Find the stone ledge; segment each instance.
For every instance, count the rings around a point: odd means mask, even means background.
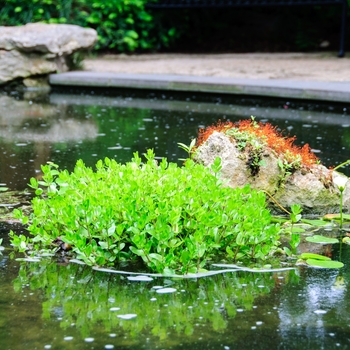
[[[260,79],[243,79],[197,76],[173,75],[151,74],[131,74],[79,71],[57,74],[52,74],[49,79],[51,85],[64,86],[99,87],[105,87],[145,89],[199,92],[262,96],[271,97],[322,100],[341,102],[348,102],[350,99],[350,82],[322,82]]]

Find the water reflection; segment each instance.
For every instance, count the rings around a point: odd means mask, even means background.
[[[256,297],[267,294],[274,288],[275,280],[273,275],[248,273],[242,274],[230,274],[197,280],[179,280],[157,279],[147,282],[130,281],[124,276],[113,276],[99,272],[93,272],[90,268],[72,264],[65,266],[48,261],[39,263],[21,265],[18,276],[13,282],[14,288],[18,295],[28,295],[29,291],[40,290],[43,295],[41,318],[58,324],[67,336],[76,336],[76,332],[81,333],[77,343],[88,337],[101,340],[111,333],[116,335],[112,343],[121,346],[139,345],[147,341],[149,348],[155,348],[157,344],[166,346],[197,341],[217,344],[216,337],[227,330],[230,321],[240,314],[253,310]],[[162,294],[157,292],[163,286],[172,287],[175,292]],[[133,315],[130,319],[124,315]],[[57,330],[56,335],[63,333]],[[240,335],[235,333],[234,338]]]
[[[297,136],[298,144],[309,143],[325,165],[332,166],[347,160],[350,152],[350,121],[346,109],[335,106],[281,102],[232,97],[208,97],[146,94],[142,96],[128,92],[121,94],[119,90],[116,95],[106,96],[54,93],[44,98],[36,99],[31,96],[18,97],[18,95],[0,94],[0,182],[15,190],[21,190],[25,188],[31,176],[40,176],[40,165],[50,160],[72,171],[77,159],[82,158],[88,166],[93,166],[99,158],[110,157],[122,162],[128,162],[135,151],[142,153],[152,147],[159,157],[167,156],[173,162],[185,156],[184,152],[178,148],[177,142],[188,143],[197,136],[198,129],[214,123],[219,119],[235,121],[255,115],[258,120],[269,121],[287,133]]]
[[[52,153],[58,150],[63,145],[69,145],[75,142],[83,140],[92,140],[96,139],[98,132],[98,126],[93,120],[89,120],[78,118],[71,118],[65,107],[56,108],[57,106],[47,103],[24,100],[20,100],[3,94],[0,98],[0,123],[1,127],[0,132],[0,164],[1,182],[9,186],[13,189],[23,189],[26,187],[30,177],[36,177],[40,171],[40,166],[52,158]]]
[[[88,267],[74,264],[58,263],[47,258],[38,263],[20,263],[19,270],[11,284],[15,294],[6,287],[6,281],[1,287],[0,299],[3,315],[11,315],[10,319],[0,317],[3,331],[0,335],[1,342],[9,349],[16,349],[21,340],[13,336],[14,329],[19,321],[25,330],[23,334],[27,348],[43,348],[45,344],[55,349],[66,348],[78,349],[104,348],[147,349],[178,349],[182,348],[201,349],[321,349],[346,348],[350,345],[348,335],[349,294],[347,286],[350,280],[350,271],[347,265],[350,257],[350,251],[346,246],[342,253],[345,268],[341,270],[324,270],[302,267],[296,270],[271,273],[238,272],[195,280],[156,278],[150,281],[130,281],[126,276],[114,275],[92,270]],[[170,293],[157,293],[161,287],[169,287]],[[11,260],[6,262],[8,268],[16,263]]]

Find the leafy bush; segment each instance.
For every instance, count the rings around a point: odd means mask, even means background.
[[[218,157],[210,170],[188,159],[182,168],[164,159],[158,165],[154,157],[153,151],[149,150],[146,155],[147,162],[143,163],[136,152],[132,161],[124,165],[107,158],[96,163],[96,172],[85,166],[82,160],[78,161],[73,172],[57,170],[57,165],[49,164],[41,167],[44,173],[42,182],[31,178],[31,187],[35,189],[36,195],[32,202],[33,212],[29,218],[17,211],[17,217],[22,219],[23,224],[30,221],[29,230],[34,237],[30,239],[12,234],[12,241],[14,245],[25,250],[30,242],[36,250],[49,246],[57,239],[71,246],[78,258],[90,265],[110,265],[117,261],[141,257],[145,264],[152,270],[164,273],[194,273],[202,270],[208,260],[221,253],[235,260],[247,258],[252,259],[265,259],[278,244],[280,226],[271,223],[270,212],[266,209],[264,193],[252,190],[248,187],[234,189],[222,186],[219,176],[221,165]],[[46,187],[45,192],[39,185]]]
[[[85,27],[90,27],[97,30],[99,39],[95,49],[115,49],[119,51],[131,52],[140,49],[152,49],[156,48],[160,45],[167,45],[170,37],[175,34],[174,29],[170,30],[160,27],[159,22],[152,17],[150,13],[145,10],[145,5],[149,0],[59,0],[55,1],[51,0],[8,0],[2,7],[0,11],[0,25],[21,25],[32,22],[59,23],[66,23],[79,25]]]

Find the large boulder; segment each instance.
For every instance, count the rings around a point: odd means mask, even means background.
[[[194,155],[194,159],[198,162],[208,167],[212,165],[216,157],[220,157],[222,166],[221,175],[226,184],[231,187],[241,187],[249,183],[253,189],[266,191],[272,197],[271,206],[276,213],[280,212],[280,207],[277,203],[288,209],[294,204],[300,204],[303,208],[303,213],[316,214],[321,214],[334,213],[339,212],[340,192],[336,183],[338,178],[342,178],[347,182],[347,177],[340,173],[328,169],[324,166],[320,164],[314,164],[309,167],[299,169],[291,173],[287,173],[279,164],[279,157],[273,150],[268,147],[264,147],[261,152],[260,167],[252,171],[252,163],[251,154],[247,148],[241,149],[235,139],[224,134],[224,133],[214,131],[203,144],[198,147]],[[343,208],[344,212],[350,212],[350,183],[348,182],[343,193]]]
[[[71,55],[78,51],[88,50],[93,47],[97,40],[97,32],[93,29],[80,27],[75,25],[61,24],[53,24],[31,23],[23,26],[13,27],[0,27],[0,85],[18,78],[25,78],[38,75],[44,75],[57,72],[68,71],[68,62]]]

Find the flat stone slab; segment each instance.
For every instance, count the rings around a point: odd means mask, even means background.
[[[76,25],[59,24],[30,23],[22,26],[0,26],[0,85],[19,78],[23,79],[46,75],[51,73],[68,71],[70,67],[69,62],[69,56],[78,51],[83,51],[93,47],[97,40],[97,33],[94,29],[88,28],[83,28]],[[34,85],[38,86],[37,82],[29,84]]]
[[[50,53],[57,56],[68,55],[78,50],[91,48],[97,42],[97,32],[93,29],[80,27],[76,25],[64,24],[29,23],[22,26],[0,26],[0,48],[7,51],[16,50],[24,52],[33,52]]]
[[[334,101],[341,102],[348,102],[350,99],[350,82],[328,82],[302,81],[259,79],[244,79],[198,76],[173,75],[151,74],[135,74],[113,73],[82,71],[76,71],[59,74],[50,74],[50,84],[60,86],[100,87],[131,88],[142,89],[165,90],[199,92],[233,94],[291,98]]]

